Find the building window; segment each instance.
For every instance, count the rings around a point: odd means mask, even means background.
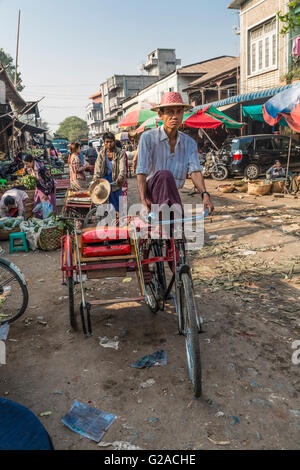
[[[271,20],[249,31],[249,75],[265,72],[272,68],[276,67],[277,59],[277,46],[276,23],[276,19],[272,18]]]

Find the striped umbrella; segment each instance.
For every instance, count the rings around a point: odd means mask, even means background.
[[[151,111],[151,109],[137,109],[135,110],[130,112],[126,114],[124,118],[118,123],[118,127],[130,127],[139,126],[143,123],[148,119],[158,114],[154,111]]]

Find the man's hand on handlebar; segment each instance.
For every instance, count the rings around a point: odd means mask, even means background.
[[[212,215],[212,214],[214,210],[214,206],[212,202],[211,201],[210,197],[206,194],[203,195],[203,201],[204,209],[205,213],[208,209],[208,215]]]

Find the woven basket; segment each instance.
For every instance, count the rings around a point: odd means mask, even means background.
[[[284,193],[285,181],[273,181],[272,184],[271,192],[274,193]]]
[[[245,183],[234,183],[234,187],[237,191],[242,192],[247,192],[248,190],[248,182],[243,182]]]
[[[33,216],[34,202],[27,202],[25,205],[25,219],[31,218]]]
[[[41,250],[48,251],[55,250],[61,247],[61,237],[63,236],[64,232],[56,227],[48,227],[50,228],[46,228],[41,231],[40,236],[38,240],[38,245]]]
[[[9,234],[12,233],[16,233],[21,231],[19,227],[17,227],[10,230],[0,229],[0,241],[10,240],[9,239]]]
[[[232,185],[225,184],[223,185],[219,185],[218,187],[221,192],[226,193],[232,193],[234,191],[235,187]]]
[[[28,196],[28,200],[26,201],[30,202],[33,202],[34,200],[35,190],[27,190],[25,191]]]
[[[263,181],[258,182],[260,183],[256,183],[250,182],[248,184],[248,194],[253,195],[261,195],[261,196],[269,194],[271,190],[272,186],[272,182],[264,184]]]

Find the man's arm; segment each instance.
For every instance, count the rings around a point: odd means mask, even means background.
[[[146,181],[147,175],[143,174],[138,174],[137,177],[137,181],[139,197],[142,205],[148,210],[147,202],[146,201],[147,187],[147,183]]]
[[[203,175],[202,175],[201,171],[195,171],[191,173],[191,178],[193,183],[200,193],[201,193],[207,190],[206,189]],[[208,212],[210,216],[213,212],[214,208],[213,203],[212,203],[208,194],[204,194],[203,196],[203,200],[204,210],[208,210]]]
[[[95,163],[94,169],[94,173],[93,178],[94,180],[101,177],[103,175],[100,175],[100,153],[99,153]]]

